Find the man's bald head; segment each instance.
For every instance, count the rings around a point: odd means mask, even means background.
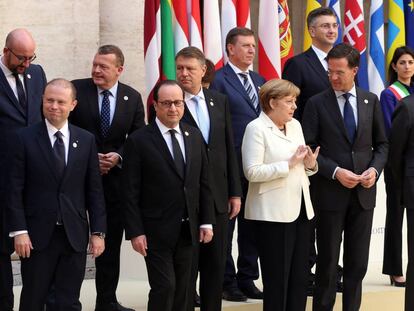
[[[29,67],[30,63],[35,57],[35,53],[36,45],[34,40],[30,32],[27,29],[20,28],[12,30],[7,36],[4,49],[3,50],[4,55],[3,62],[11,71],[21,74]]]

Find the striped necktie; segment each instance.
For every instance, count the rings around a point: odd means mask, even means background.
[[[248,72],[243,72],[238,74],[243,78],[243,85],[250,99],[254,106],[257,113],[261,112],[260,111],[260,107],[258,103],[257,97],[252,85],[249,80],[248,77]]]

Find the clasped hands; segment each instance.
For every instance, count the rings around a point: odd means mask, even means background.
[[[317,147],[313,153],[312,150],[309,146],[301,145],[300,145],[292,156],[289,160],[288,162],[289,166],[289,168],[292,168],[298,164],[303,162],[304,165],[306,169],[310,169],[311,170],[315,168],[317,162],[316,161],[319,153],[320,147]]]
[[[114,152],[110,152],[105,154],[101,153],[98,153],[99,163],[100,174],[103,175],[107,174],[113,167],[119,163],[120,157],[118,153]]]
[[[356,187],[359,183],[365,188],[371,188],[375,184],[377,175],[374,168],[370,167],[361,174],[359,175],[349,170],[342,168],[338,168],[336,172],[335,177],[343,186],[350,189]]]

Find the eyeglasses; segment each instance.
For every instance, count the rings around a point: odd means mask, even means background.
[[[177,108],[182,107],[184,104],[184,100],[177,100],[173,101],[165,100],[167,101],[157,102],[164,108],[171,108],[173,104]]]
[[[331,28],[336,29],[340,26],[339,25],[338,23],[331,23],[333,24],[328,23],[324,23],[315,27],[318,27],[323,28],[325,30],[329,30]]]
[[[6,48],[20,61],[18,62],[23,63],[27,61],[31,63],[32,62],[36,59],[36,54],[33,54],[33,56],[29,57],[18,55],[16,55],[10,48]]]

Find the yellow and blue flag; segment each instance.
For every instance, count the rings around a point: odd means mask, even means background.
[[[396,48],[405,45],[405,28],[404,17],[403,0],[389,0],[389,21],[388,30],[387,51],[387,66],[389,66]]]
[[[313,10],[317,8],[321,7],[321,1],[323,0],[307,0],[306,12],[306,16],[305,19],[307,19],[308,14]],[[308,31],[308,26],[306,22],[305,21],[304,34],[303,49],[306,50],[310,48],[312,43],[312,41],[310,35]]]
[[[414,48],[414,0],[404,0],[404,15],[405,21],[406,41],[406,45],[411,46],[409,47]]]

